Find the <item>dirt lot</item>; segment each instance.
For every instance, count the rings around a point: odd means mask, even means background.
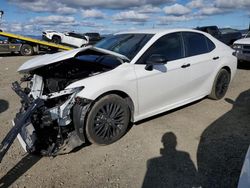
[[[190,187],[202,185],[202,187],[236,187],[241,167],[248,147],[250,143],[250,66],[242,64],[235,77],[225,98],[219,101],[204,99],[188,106],[166,113],[139,123],[135,126],[119,141],[114,144],[104,147],[92,145],[80,149],[70,154],[51,158],[26,155],[17,140],[13,145],[0,165],[0,187],[119,187],[153,187],[162,186],[161,182],[166,187]],[[20,77],[16,71],[19,66],[31,57],[7,57],[0,58],[0,139],[1,141],[11,127],[11,121],[19,107],[19,99],[10,88],[11,82],[16,80]]]

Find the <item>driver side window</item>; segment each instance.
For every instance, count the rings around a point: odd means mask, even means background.
[[[164,36],[157,40],[142,56],[138,61],[136,64],[146,64],[146,61],[150,56],[154,54],[161,55],[166,57],[167,61],[170,61],[180,59],[184,57],[184,53],[183,44],[182,40],[181,33],[172,33]]]

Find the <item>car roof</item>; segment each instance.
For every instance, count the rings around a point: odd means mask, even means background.
[[[205,33],[194,29],[179,28],[177,29],[154,29],[138,30],[134,30],[122,32],[115,33],[118,34],[165,34],[175,32],[190,32]]]

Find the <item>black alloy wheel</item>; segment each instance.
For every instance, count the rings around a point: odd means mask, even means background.
[[[228,89],[228,88],[230,81],[230,74],[227,70],[223,69],[221,69],[217,75],[215,80],[211,94],[208,96],[213,99],[218,100],[224,97]]]
[[[128,127],[130,116],[129,109],[124,99],[116,95],[112,94],[104,97],[95,103],[90,112],[87,119],[86,126],[86,133],[89,141],[101,145],[107,145],[112,143],[116,141],[122,137],[126,132]]]

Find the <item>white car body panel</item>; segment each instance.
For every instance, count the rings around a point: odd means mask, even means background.
[[[110,71],[80,80],[73,83],[66,87],[66,89],[81,87],[85,87],[75,96],[95,100],[105,93],[112,91],[121,91],[127,94],[133,102],[134,106],[134,111],[133,118],[135,122],[151,116],[186,104],[202,98],[210,93],[213,85],[214,80],[218,72],[221,68],[226,66],[230,68],[231,72],[231,78],[233,78],[237,67],[237,59],[232,54],[233,50],[208,34],[200,31],[185,29],[175,29],[177,30],[151,31],[138,31],[125,32],[128,33],[150,33],[155,34],[129,63],[124,63]],[[185,32],[185,31],[201,33],[213,41],[216,47],[212,52],[201,55],[194,56],[168,62],[167,64],[163,65],[154,66],[153,72],[145,70],[145,65],[135,64],[141,56],[154,42],[164,35],[174,32]],[[90,48],[90,47],[73,50],[52,55],[48,55],[31,60],[22,65],[17,71],[24,72],[43,66],[57,62],[66,59],[74,57],[78,53]],[[93,48],[93,50],[99,50],[104,53],[114,55],[123,59],[126,59],[126,57],[116,53],[101,49]],[[181,68],[181,66],[188,63],[192,65],[187,68]],[[213,58],[218,56],[219,59],[213,60]]]
[[[164,65],[156,65],[152,71],[145,71],[145,65],[135,65],[135,71],[137,75],[138,85],[138,92],[139,108],[140,114],[149,114],[154,113],[155,110],[163,108],[178,101],[181,101],[188,97],[191,89],[189,81],[190,75],[190,71],[181,68],[182,63],[183,65],[183,60],[176,60],[168,63]],[[184,92],[182,91],[187,90]]]
[[[18,72],[27,72],[40,67],[58,62],[64,60],[72,58],[78,54],[79,53],[89,49],[106,54],[113,55],[117,57],[128,61],[127,57],[124,56],[120,54],[107,50],[90,46],[86,46],[88,47],[79,48],[67,51],[65,51],[53,54],[50,54],[39,56],[30,60],[29,60],[23,64],[19,67]]]
[[[61,38],[61,43],[65,44],[69,44],[77,47],[81,47],[89,43],[88,42],[88,41],[83,39],[77,38],[70,36],[64,34]]]

